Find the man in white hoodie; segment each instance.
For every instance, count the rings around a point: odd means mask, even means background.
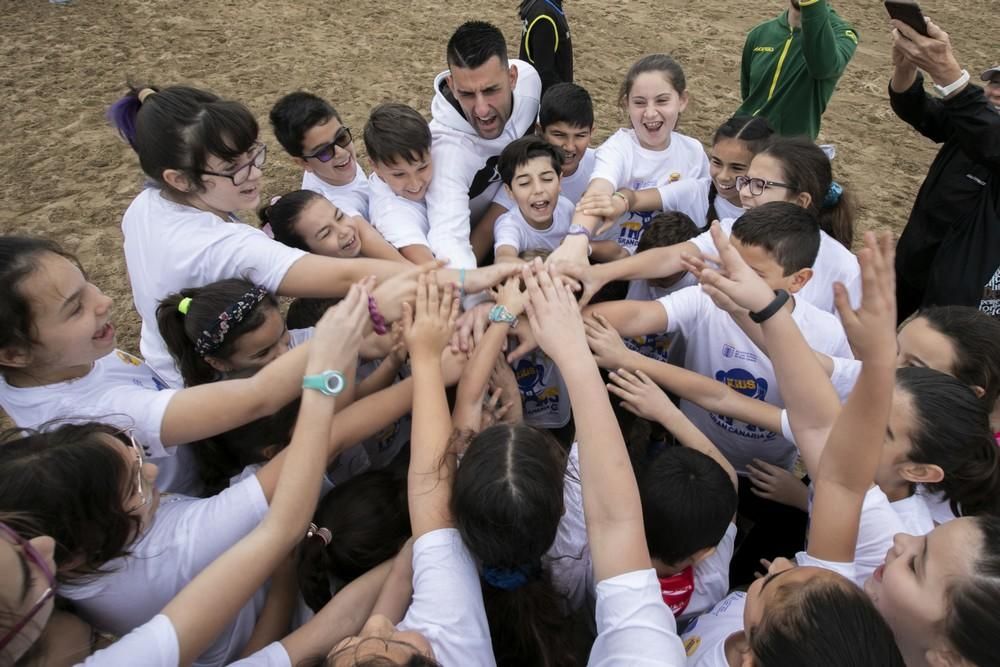
[[[431,124],[434,176],[426,195],[429,226],[428,241],[436,257],[450,260],[450,268],[473,268],[477,264],[470,237],[472,227],[485,211],[502,183],[496,166],[500,154],[508,143],[533,131],[538,111],[541,87],[539,75],[531,65],[519,60],[508,60],[505,40],[499,29],[488,22],[472,21],[459,26],[448,42],[447,59],[449,69],[436,77]],[[492,237],[490,233],[485,246],[492,249]]]

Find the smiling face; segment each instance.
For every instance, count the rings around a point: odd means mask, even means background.
[[[236,340],[229,355],[224,359],[210,356],[206,356],[206,362],[221,372],[230,373],[261,368],[273,360],[287,352],[289,348],[290,336],[284,319],[278,309],[271,305],[262,303],[260,307],[266,309],[263,323],[255,329],[245,333]]]
[[[740,194],[736,187],[736,178],[747,173],[754,156],[745,142],[735,138],[720,138],[711,148],[709,152],[710,175],[719,195],[736,206],[742,206]]]
[[[494,139],[501,134],[512,113],[513,101],[513,92],[517,79],[517,69],[504,64],[498,56],[493,56],[477,68],[451,67],[448,79],[448,85],[468,121],[478,135],[485,139]]]
[[[744,208],[750,209],[774,201],[781,201],[790,202],[803,207],[807,207],[809,203],[809,195],[805,193],[799,193],[790,187],[786,187],[778,185],[767,185],[761,194],[753,195],[750,187],[746,186],[739,190],[740,200]],[[752,179],[760,179],[773,183],[788,184],[787,177],[780,161],[767,154],[762,153],[754,156],[746,173],[746,177]]]
[[[361,252],[361,239],[359,230],[360,218],[348,215],[324,197],[316,197],[302,209],[295,223],[295,231],[303,240],[311,252],[329,257],[350,258],[357,257]]]
[[[898,644],[908,664],[919,664],[913,660],[918,657],[922,663],[926,650],[943,646],[944,640],[939,630],[948,608],[948,588],[958,578],[970,576],[973,572],[973,565],[982,550],[982,532],[976,525],[976,519],[966,517],[953,520],[939,526],[926,536],[896,535],[884,562],[865,583],[864,589],[892,629]]]
[[[313,173],[324,182],[334,186],[341,186],[349,184],[356,178],[357,172],[356,150],[353,138],[346,148],[336,145],[330,146],[339,135],[344,136],[341,123],[335,116],[324,122],[312,127],[304,133],[302,143],[302,155],[312,155],[326,147],[331,147],[334,151],[333,157],[327,163],[315,158],[294,157],[294,161],[305,170]]]
[[[373,162],[374,171],[385,184],[391,189],[394,194],[410,201],[422,202],[433,176],[433,161],[430,153],[425,151],[416,162],[410,162],[402,158],[387,163]]]
[[[592,134],[592,128],[573,126],[563,120],[549,124],[541,133],[541,137],[550,144],[558,147],[563,151],[565,158],[562,169],[562,177],[568,177],[575,173],[591,142]]]
[[[678,93],[664,72],[651,71],[639,74],[635,79],[626,99],[626,108],[632,127],[641,146],[650,150],[664,150],[669,146],[670,136],[676,125],[680,114],[685,110],[688,100],[687,92]]]
[[[219,174],[245,173],[246,177],[238,177],[239,185],[235,185],[232,179],[226,176],[212,175],[202,175],[203,190],[199,192],[189,186],[186,180],[172,184],[177,189],[186,191],[186,203],[202,210],[213,212],[224,218],[235,211],[255,209],[259,205],[262,168],[253,163],[255,159],[260,160],[266,153],[262,154],[263,146],[257,143],[250,150],[230,161],[209,154],[203,171]],[[166,172],[164,177],[171,181]]]
[[[115,345],[115,329],[111,321],[112,300],[86,278],[77,266],[62,256],[47,252],[38,256],[35,270],[22,281],[19,291],[30,306],[34,341],[29,350],[6,349],[0,352],[5,365],[13,368],[15,374],[21,373],[37,378],[44,383],[81,376],[88,372],[93,362],[111,352]]]
[[[560,189],[560,174],[556,169],[551,158],[547,156],[538,156],[515,168],[513,177],[508,190],[517,204],[522,215],[531,227],[543,229],[550,227],[558,200]]]

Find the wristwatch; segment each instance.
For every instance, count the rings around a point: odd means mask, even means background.
[[[519,319],[511,313],[505,306],[498,304],[493,306],[489,312],[488,316],[489,322],[500,323],[505,323],[510,324],[511,328],[516,328]]]
[[[954,82],[946,86],[940,86],[934,83],[933,87],[936,93],[944,99],[967,84],[970,80],[970,76],[968,71],[963,69],[959,78]]]
[[[328,370],[321,373],[313,375],[307,375],[303,377],[302,388],[316,390],[327,396],[335,396],[341,393],[346,386],[347,382],[343,374],[338,371]]]
[[[574,223],[569,226],[567,231],[567,235],[583,235],[590,239],[592,238],[592,233],[585,227],[579,224]]]
[[[783,307],[790,297],[789,293],[783,289],[775,290],[775,297],[770,304],[760,311],[747,313],[749,317],[753,322],[760,324],[766,321],[776,313]]]

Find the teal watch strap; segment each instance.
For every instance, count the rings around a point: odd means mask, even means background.
[[[316,390],[328,396],[335,396],[339,394],[343,391],[347,384],[346,379],[342,373],[338,371],[328,370],[321,373],[313,375],[308,375],[303,377],[302,385],[303,389],[311,389]]]
[[[510,324],[511,328],[515,328],[518,322],[518,318],[511,313],[505,306],[498,304],[493,306],[489,312],[488,318],[491,322],[502,323],[506,323]]]

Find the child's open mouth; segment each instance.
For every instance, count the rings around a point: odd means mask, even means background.
[[[106,342],[113,340],[115,331],[113,324],[109,321],[96,332],[92,339],[98,342]]]
[[[351,237],[346,241],[340,244],[340,248],[345,251],[353,249],[355,245],[357,240],[357,236],[355,235]]]

